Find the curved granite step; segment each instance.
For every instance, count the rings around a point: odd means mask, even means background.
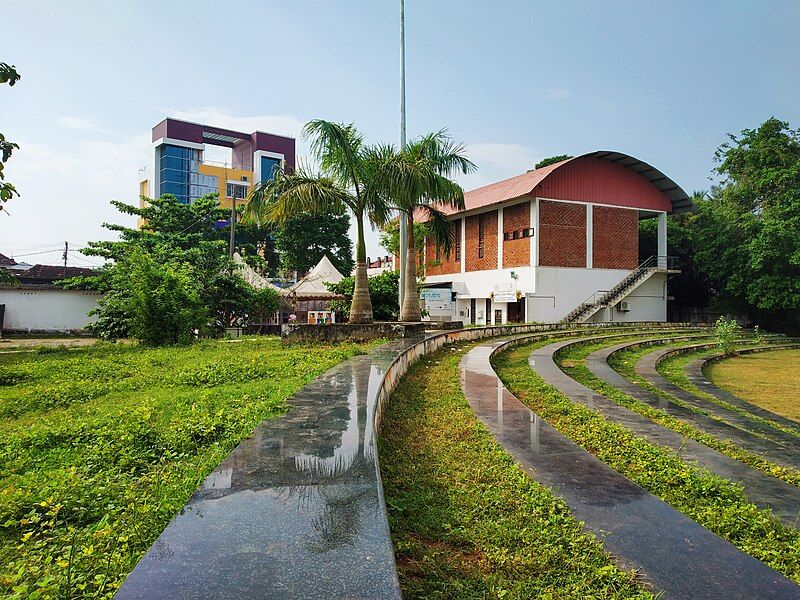
[[[637,568],[665,598],[676,599],[717,598],[740,599],[800,598],[800,588],[790,580],[706,529],[629,480],[564,436],[537,416],[503,386],[490,364],[491,355],[508,344],[528,342],[531,336],[511,340],[487,342],[478,346],[465,355],[461,362],[462,390],[471,407],[497,440],[522,466],[528,474],[563,498],[575,516],[602,539],[605,547],[624,568]]]
[[[793,452],[792,460],[797,460],[796,464],[800,464],[800,438],[759,421],[747,417],[736,411],[715,403],[706,398],[698,396],[684,389],[668,380],[657,371],[657,364],[669,355],[675,353],[677,349],[658,349],[643,356],[635,366],[636,373],[664,392],[686,403],[699,408],[706,412],[720,417],[730,424],[758,433],[774,441],[782,444]],[[796,343],[788,345],[772,345],[763,347],[771,349],[778,349],[788,347],[796,347]]]
[[[688,379],[699,389],[721,400],[751,413],[761,418],[771,420],[785,427],[790,428],[800,434],[800,423],[751,403],[717,386],[706,377],[704,370],[709,363],[724,358],[724,353],[718,352],[711,355],[694,359],[685,366],[685,373]]]
[[[800,514],[800,489],[750,467],[698,442],[657,424],[637,413],[620,405],[574,380],[560,369],[554,359],[554,353],[575,342],[569,340],[554,343],[535,350],[530,355],[530,366],[548,383],[554,386],[574,402],[582,404],[601,414],[606,418],[627,428],[650,442],[673,449],[685,460],[698,463],[713,473],[742,485],[749,499],[759,507],[771,509],[776,516],[786,523],[794,526]],[[583,338],[587,342],[593,338]]]
[[[625,342],[601,349],[587,356],[587,367],[599,379],[633,398],[663,411],[721,440],[729,439],[746,450],[760,454],[774,463],[791,468],[800,468],[800,454],[784,444],[758,436],[752,432],[697,412],[663,397],[628,380],[609,365],[608,359],[614,354],[640,344]]]

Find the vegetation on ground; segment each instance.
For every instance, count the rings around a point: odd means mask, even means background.
[[[737,341],[741,337],[742,331],[741,327],[736,320],[720,316],[716,321],[714,327],[714,333],[718,349],[723,352],[726,356],[732,356],[736,353]]]
[[[759,508],[748,500],[741,486],[717,476],[698,466],[684,461],[676,451],[654,444],[582,405],[574,403],[556,389],[543,381],[529,366],[528,357],[532,350],[548,342],[539,342],[515,348],[497,355],[492,363],[507,387],[541,417],[565,435],[634,482],[715,533],[794,580],[800,583],[800,532],[785,525],[769,511]]]
[[[378,321],[394,321],[398,319],[399,311],[399,271],[386,271],[368,279],[368,288],[372,306],[374,319]],[[342,315],[346,320],[349,316],[355,287],[355,278],[351,276],[344,278],[336,283],[326,283],[327,290],[342,296],[343,300],[332,301],[330,305],[331,309]]]
[[[572,346],[557,354],[556,359],[562,369],[574,379],[602,394],[611,400],[647,418],[664,427],[703,444],[761,471],[791,484],[800,486],[800,471],[776,464],[763,457],[760,453],[747,450],[728,439],[721,439],[703,431],[697,427],[678,418],[661,409],[634,398],[597,378],[586,366],[585,359],[591,353],[609,345],[610,342],[599,342],[595,344],[580,344]],[[677,399],[656,387],[637,375],[636,382],[646,389],[676,404],[693,412],[703,414],[717,421],[726,422],[722,418]],[[625,378],[634,379],[630,372],[624,372]],[[670,344],[677,347],[685,344],[685,341]],[[652,347],[647,347],[645,351],[652,351]],[[748,430],[749,433],[758,434]]]
[[[714,383],[741,398],[766,409],[794,420],[800,421],[800,400],[797,395],[800,388],[800,350],[777,350],[773,351],[742,355],[734,359],[718,361],[707,367],[709,376]]]
[[[618,570],[595,537],[583,530],[563,502],[521,470],[514,460],[496,443],[469,406],[460,388],[459,361],[469,346],[450,346],[420,360],[399,383],[384,414],[380,442],[381,469],[402,590],[406,597],[473,598],[642,598],[650,595],[636,585],[634,574]]]
[[[330,346],[286,345],[273,336],[228,342],[207,340],[187,347],[154,348],[106,343],[75,349],[46,348],[36,352],[0,354],[0,596],[15,598],[54,597],[109,597],[208,473],[262,420],[287,410],[285,399],[319,374],[344,359],[364,351],[368,346],[349,344]]]

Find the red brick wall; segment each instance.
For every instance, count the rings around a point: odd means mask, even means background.
[[[498,259],[497,252],[497,236],[498,214],[496,210],[478,215],[466,217],[465,224],[465,247],[461,249],[465,256],[465,267],[466,271],[488,270],[497,268]],[[478,258],[479,236],[479,220],[482,216],[484,224],[484,258]]]
[[[455,242],[451,247],[449,257],[441,248],[439,252],[438,265],[436,258],[436,248],[431,237],[426,237],[426,274],[430,275],[451,274],[460,272],[460,260],[456,260]],[[456,218],[453,222],[454,233],[459,243],[461,238],[461,220]]]
[[[596,206],[593,209],[592,224],[593,268],[628,269],[635,269],[638,265],[638,211]]]
[[[524,237],[506,240],[504,234],[503,247],[503,264],[504,268],[530,265],[530,237]],[[504,208],[503,215],[503,233],[517,231],[522,237],[522,230],[530,228],[530,201]]]
[[[534,233],[539,236],[539,264],[543,266],[586,267],[586,205],[541,200],[539,207],[539,231]]]

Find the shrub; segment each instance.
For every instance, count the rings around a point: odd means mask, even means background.
[[[726,356],[732,356],[736,354],[736,339],[741,335],[741,328],[736,320],[723,317],[719,317],[714,326],[714,332],[716,339],[716,343],[719,349],[723,351]]]

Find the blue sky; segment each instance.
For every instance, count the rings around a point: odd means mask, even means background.
[[[59,262],[58,251],[34,255],[69,240],[74,246],[110,235],[100,228],[102,221],[121,221],[108,200],[136,201],[138,170],[146,161],[151,127],[167,115],[245,130],[259,129],[293,135],[311,117],[355,122],[370,141],[398,140],[398,1],[187,2],[118,2],[0,0],[3,36],[0,40],[0,60],[16,65],[24,78],[14,88],[0,88],[0,131],[21,145],[5,172],[21,193],[0,216],[0,251],[30,262]],[[631,154],[660,168],[688,191],[708,187],[715,149],[729,133],[756,126],[773,114],[800,127],[800,35],[800,1],[749,2],[515,1],[497,2],[406,0],[408,136],[446,127],[455,139],[465,142],[480,171],[461,180],[467,189],[523,172],[541,157],[609,148]],[[373,234],[368,251],[373,256],[380,252]],[[74,265],[88,261],[76,254]]]

